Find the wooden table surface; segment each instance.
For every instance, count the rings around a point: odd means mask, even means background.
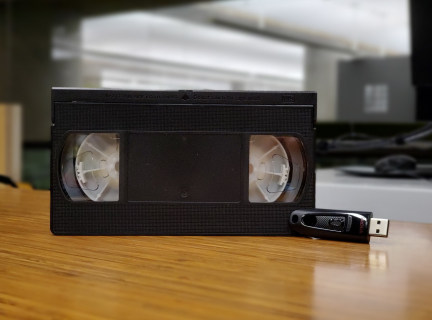
[[[391,222],[389,239],[372,238],[370,245],[286,237],[88,237],[54,236],[49,229],[49,192],[3,188],[0,191],[0,319],[252,319],[432,319],[432,224]]]

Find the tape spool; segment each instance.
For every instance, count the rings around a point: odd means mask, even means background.
[[[291,170],[287,152],[281,143],[275,136],[269,135],[256,135],[250,137],[249,170],[249,202],[275,202],[282,194],[287,184],[290,170]]]
[[[119,153],[119,140],[117,134],[101,133],[92,133],[85,138],[78,149],[75,165],[75,175],[81,189],[90,200],[97,201],[118,201],[119,197],[119,166],[120,162]]]

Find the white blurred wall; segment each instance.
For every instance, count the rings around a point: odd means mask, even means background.
[[[352,55],[324,48],[315,47],[311,46],[307,46],[306,50],[305,65],[305,81],[304,88],[307,90],[316,91],[318,94],[318,100],[317,117],[319,121],[337,121],[337,87],[338,83],[337,72],[338,62],[344,60],[352,58]]]

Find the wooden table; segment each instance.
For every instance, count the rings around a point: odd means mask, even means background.
[[[0,193],[0,319],[252,319],[432,319],[432,224],[423,224],[391,222],[389,239],[372,238],[370,245],[284,237],[83,237],[53,236],[49,230],[49,192],[1,188]]]

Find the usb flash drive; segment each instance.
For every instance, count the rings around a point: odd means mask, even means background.
[[[366,212],[342,210],[320,209],[302,209],[293,211],[289,220],[289,225],[294,234],[317,238],[335,240],[370,243],[370,236],[387,237],[389,228],[389,220],[372,218],[372,212]]]

